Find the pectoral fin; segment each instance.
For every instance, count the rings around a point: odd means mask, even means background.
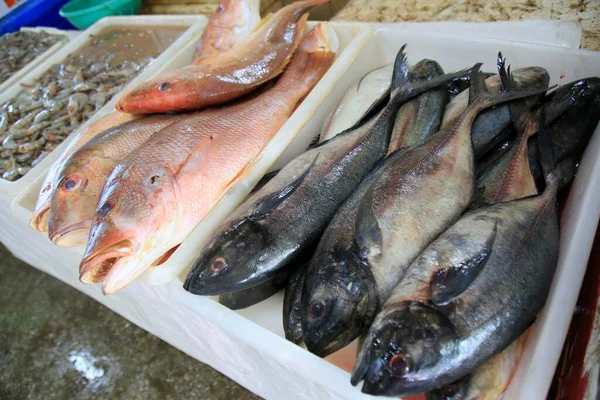
[[[482,248],[469,258],[457,265],[439,269],[434,274],[430,283],[430,288],[432,299],[432,303],[436,305],[442,305],[447,303],[465,291],[475,280],[486,264],[491,254],[497,231],[497,224],[495,224]]]
[[[249,212],[248,219],[252,221],[257,221],[264,217],[279,206],[295,192],[299,188],[303,181],[307,178],[315,164],[318,157],[318,153],[313,161],[306,170],[290,183],[279,190],[268,195],[258,200],[251,211]]]

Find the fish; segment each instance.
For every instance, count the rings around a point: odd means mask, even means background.
[[[450,384],[426,393],[426,400],[495,400],[500,399],[510,383],[522,354],[529,330],[528,330],[503,351],[489,360],[479,367],[472,373]]]
[[[260,21],[260,0],[221,0],[215,12],[211,17],[199,40],[191,63],[197,65],[231,49],[242,40],[251,34]]]
[[[301,323],[300,306],[303,285],[308,263],[300,268],[297,268],[290,278],[284,294],[283,305],[283,325],[285,338],[295,344],[301,345],[303,341],[303,335]]]
[[[73,153],[65,162],[57,178],[57,183],[52,194],[51,205],[49,217],[49,238],[55,244],[62,247],[69,247],[86,244],[89,236],[89,231],[100,194],[108,178],[117,164],[154,134],[170,125],[183,117],[183,115],[154,115],[120,124],[97,135]]]
[[[540,117],[539,142],[547,185],[543,194],[488,206],[468,212],[430,244],[413,262],[376,317],[360,348],[351,379],[353,386],[364,380],[361,392],[374,395],[399,396],[430,391],[457,380],[506,348],[530,326],[545,303],[558,261],[559,227],[556,202],[559,178],[545,124],[545,116],[542,110]]]
[[[219,303],[233,310],[245,309],[261,302],[269,298],[277,293],[285,287],[290,277],[291,269],[285,271],[273,278],[258,285],[241,291],[219,295]]]
[[[479,160],[495,146],[503,140],[510,131],[511,117],[508,105],[504,104],[481,113],[474,121],[472,131],[472,137],[475,159]],[[514,70],[513,75],[518,89],[540,89],[547,88],[549,83],[549,73],[542,67],[527,67]],[[467,107],[469,95],[467,91],[463,91],[453,98],[446,107],[441,127],[442,129],[450,125]],[[499,75],[493,75],[485,80],[487,89],[493,94],[498,93],[501,87],[501,81]],[[531,107],[541,99],[540,95],[531,97],[526,104]]]
[[[345,131],[301,154],[284,166],[276,176],[240,206],[215,232],[193,262],[183,287],[188,291],[200,295],[214,295],[243,289],[254,286],[273,277],[279,269],[296,259],[315,243],[337,209],[355,189],[363,178],[386,153],[395,113],[402,103],[423,92],[466,72],[462,71],[414,84],[404,84],[409,69],[402,48],[396,59],[397,84],[391,84],[397,89],[386,106],[381,111],[358,127]],[[228,268],[217,268],[222,262]]]
[[[396,116],[388,150],[388,155],[403,147],[408,147],[422,143],[427,138],[437,132],[438,132],[448,97],[446,88],[442,86],[428,91],[418,96],[400,107]],[[433,77],[443,75],[444,71],[438,63],[432,60],[423,59],[412,67],[409,72],[411,80],[429,79]]]
[[[394,64],[388,64],[370,71],[349,87],[328,116],[325,121],[319,136],[319,142],[324,142],[332,138],[339,133],[356,126],[360,122],[385,98],[389,96]]]
[[[402,275],[422,250],[460,216],[469,204],[474,184],[474,164],[471,140],[471,126],[478,113],[491,106],[538,93],[530,90],[490,94],[485,91],[485,84],[479,72],[480,63],[471,69],[472,83],[472,104],[449,126],[430,137],[423,144],[401,149],[387,157],[361,184],[357,190],[339,210],[325,231],[306,275],[302,303],[302,325],[307,349],[317,355],[323,357],[347,345],[366,331]]]
[[[69,156],[95,136],[117,125],[140,118],[138,116],[117,112],[113,112],[90,124],[85,130],[81,131],[72,139],[67,147],[50,168],[42,184],[30,223],[31,228],[40,232],[48,232],[48,221],[51,203],[51,195],[57,183],[58,175]]]
[[[588,77],[562,86],[548,96],[551,102],[557,97],[562,97],[571,93],[583,93],[575,104],[550,125],[549,130],[550,139],[557,162],[561,163],[570,158],[577,162],[581,157],[600,120],[600,77]],[[543,176],[537,144],[537,138],[533,137],[528,144],[528,156],[532,173],[539,187],[543,187]]]
[[[299,44],[306,25],[308,11],[329,0],[306,0],[292,3],[278,11],[263,25],[249,36],[237,44],[234,48],[198,65],[191,65],[163,75],[142,84],[125,94],[117,103],[117,111],[136,114],[194,111],[210,106],[218,105],[238,98],[249,93],[262,84],[278,76],[285,68]]]
[[[126,157],[114,170],[102,191],[92,224],[90,238],[80,268],[80,281],[93,282],[103,278],[102,293],[111,294],[123,288],[172,248],[181,243],[214,206],[234,181],[244,174],[244,170],[266,145],[293,113],[297,105],[312,89],[333,63],[336,49],[330,47],[334,32],[329,24],[321,23],[313,28],[304,38],[285,72],[272,89],[246,102],[202,111],[189,115],[156,134]]]
[[[524,101],[514,102],[509,105],[515,128],[518,133],[516,141],[500,157],[477,174],[474,193],[469,208],[472,209],[537,194],[538,190],[530,165],[528,154],[530,138],[538,133],[539,109],[531,110]],[[569,90],[561,90],[550,98],[544,105],[546,118],[545,123],[548,126],[570,108],[579,103],[592,94],[591,90],[585,85],[568,85]],[[505,71],[499,73],[507,87],[514,90],[516,86]],[[573,176],[563,174],[564,180],[559,187],[564,186]],[[551,142],[553,130],[549,128]],[[560,158],[558,162],[563,161],[564,157]]]

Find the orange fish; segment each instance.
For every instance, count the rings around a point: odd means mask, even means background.
[[[50,208],[52,191],[57,181],[59,173],[68,157],[92,138],[98,134],[108,129],[117,125],[137,118],[137,116],[118,112],[114,112],[90,124],[85,131],[80,132],[69,144],[68,146],[50,168],[43,182],[30,223],[32,228],[41,232],[48,232],[48,219]]]
[[[242,39],[247,37],[259,23],[260,19],[259,9],[260,5],[260,0],[221,0],[217,9],[211,18],[201,37],[192,60],[192,64],[198,64],[206,60],[229,50]]]
[[[76,151],[66,160],[57,179],[58,184],[52,192],[51,205],[49,217],[49,239],[60,247],[68,247],[87,244],[89,231],[100,194],[108,178],[118,163],[155,133],[184,117],[184,115],[155,115],[120,124],[97,135]]]
[[[110,294],[123,288],[175,246],[181,243],[214,206],[232,183],[242,176],[246,167],[256,157],[292,114],[299,102],[305,97],[333,63],[335,52],[331,47],[335,34],[327,23],[322,23],[314,28],[303,40],[285,72],[273,88],[245,102],[195,113],[180,120],[155,135],[124,159],[114,170],[102,192],[92,224],[90,237],[80,269],[80,281],[88,283],[100,281],[104,275],[103,293]]]
[[[240,42],[233,48],[198,65],[191,65],[144,83],[123,96],[116,105],[119,111],[135,114],[160,113],[175,111],[192,111],[230,101],[245,95],[282,72],[297,47],[305,27],[309,11],[316,6],[329,0],[307,0],[293,3],[280,10],[244,40]]]

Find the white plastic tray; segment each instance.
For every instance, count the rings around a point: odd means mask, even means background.
[[[21,28],[20,31],[28,31],[37,32],[44,31],[52,35],[60,37],[60,40],[54,44],[44,52],[31,61],[16,72],[7,80],[0,84],[0,93],[4,92],[14,84],[19,82],[24,77],[34,68],[39,65],[45,60],[60,49],[62,47],[72,38],[67,32],[49,27],[38,27],[36,28]]]
[[[94,35],[111,26],[119,27],[134,26],[181,26],[189,28],[155,60],[149,64],[146,68],[126,85],[121,92],[115,94],[109,102],[84,124],[78,129],[86,129],[89,124],[115,110],[115,103],[123,93],[149,78],[168,60],[172,57],[185,45],[198,36],[208,22],[207,18],[203,16],[145,16],[125,17],[118,16],[103,18],[83,32],[78,36],[29,72],[20,82],[28,82],[42,75],[53,65],[61,62],[69,55],[88,45],[90,35]],[[34,181],[38,180],[40,186],[48,169],[66,147],[74,135],[74,131],[56,149],[29,172],[18,180],[13,182],[5,180],[0,178],[0,195],[14,196]],[[14,85],[0,93],[0,105],[17,95],[22,89],[20,85]]]
[[[209,364],[262,397],[269,399],[373,399],[350,385],[348,371],[352,366],[354,355],[350,347],[323,360],[284,339],[281,320],[282,298],[279,294],[251,308],[237,312],[231,311],[209,298],[192,295],[184,291],[180,279],[161,286],[150,286],[138,281],[112,296],[102,296],[98,285],[79,284],[77,267],[80,256],[74,252],[56,247],[43,235],[17,223],[8,212],[8,203],[0,197],[0,240],[16,255],[32,265],[57,277],[96,299],[133,322],[201,361]],[[600,190],[600,129],[597,129],[582,161],[563,214],[559,264],[548,302],[530,336],[516,376],[508,389],[507,399],[545,399],[574,308],[600,213],[600,204],[596,197]],[[553,83],[565,83],[578,78],[600,74],[600,53],[498,40],[400,30],[388,26],[379,30],[365,45],[356,61],[345,73],[283,156],[289,157],[305,148],[304,144],[317,132],[327,113],[349,84],[376,66],[391,62],[400,46],[406,42],[409,61],[413,63],[424,57],[436,59],[447,71],[460,69],[478,61],[485,61],[484,70],[494,70],[497,51],[501,50],[512,66],[541,65],[548,69]]]

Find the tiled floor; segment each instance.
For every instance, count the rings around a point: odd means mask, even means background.
[[[257,399],[254,395],[210,367],[195,360],[144,331],[98,303],[58,280],[29,266],[13,257],[5,248],[0,245],[0,399],[176,399]]]

